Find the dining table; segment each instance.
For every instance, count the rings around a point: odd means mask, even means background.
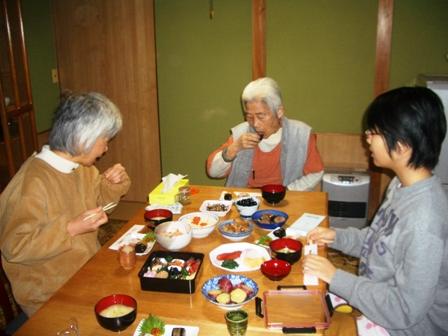
[[[137,300],[137,318],[128,328],[120,332],[120,335],[139,335],[136,331],[139,322],[152,314],[161,318],[167,324],[173,324],[199,327],[199,335],[228,335],[224,316],[225,312],[222,308],[207,301],[201,291],[201,286],[212,277],[232,272],[214,267],[208,256],[210,251],[222,244],[230,243],[216,228],[208,237],[199,239],[193,238],[188,246],[180,251],[185,252],[204,253],[203,263],[196,280],[196,290],[193,294],[150,291],[142,290],[138,273],[149,256],[138,256],[135,267],[127,272],[120,265],[117,251],[108,248],[135,224],[145,224],[144,213],[146,209],[142,206],[128,222],[71,278],[19,329],[16,335],[56,335],[59,330],[64,329],[72,318],[77,319],[80,335],[112,335],[116,333],[99,326],[93,309],[98,300],[111,294],[118,293],[130,295]],[[260,209],[273,209],[285,212],[289,215],[285,228],[293,223],[305,213],[321,215],[326,216],[319,225],[329,227],[327,194],[323,192],[313,192],[287,191],[284,199],[274,206],[262,200],[260,189],[236,188],[202,185],[191,185],[190,203],[183,206],[181,214],[174,214],[174,220],[185,214],[198,211],[204,200],[219,200],[223,191],[231,193],[260,193]],[[276,290],[278,286],[299,286],[304,284],[301,259],[293,265],[289,275],[279,281],[270,280],[258,270],[240,273],[257,282],[259,290],[258,296],[262,297],[265,291]],[[250,314],[246,336],[259,335],[279,334],[282,330],[268,329],[265,324],[265,319],[256,315],[255,299],[242,306]],[[258,238],[269,233],[257,227],[244,242],[255,243]],[[221,220],[239,217],[237,208],[233,206]],[[306,288],[326,292],[326,284],[320,280],[318,285]],[[325,246],[318,246],[318,255],[326,256],[327,250]],[[165,250],[157,243],[153,246],[152,251]],[[317,330],[317,334],[322,334],[323,330]]]

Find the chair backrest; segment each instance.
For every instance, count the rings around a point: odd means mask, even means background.
[[[1,262],[1,255],[0,257],[0,307],[3,313],[4,321],[6,325],[13,320],[18,315],[20,307],[16,304],[11,291],[11,287],[9,282],[3,269]]]

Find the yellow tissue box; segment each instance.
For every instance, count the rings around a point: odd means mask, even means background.
[[[148,196],[150,204],[154,204],[169,205],[176,203],[176,195],[180,187],[184,186],[189,184],[189,179],[182,179],[176,183],[168,192],[163,192],[163,182],[160,183],[154,190],[150,192]]]

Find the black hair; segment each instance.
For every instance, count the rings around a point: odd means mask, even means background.
[[[386,92],[376,97],[366,110],[364,117],[364,123],[367,129],[383,135],[388,149],[389,154],[394,150],[399,142],[412,148],[412,154],[407,165],[414,168],[424,167],[428,169],[432,169],[437,165],[443,141],[445,137],[447,124],[445,115],[443,105],[438,95],[428,88],[422,87],[400,87]]]

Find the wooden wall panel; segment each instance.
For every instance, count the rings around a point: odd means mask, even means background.
[[[332,133],[317,133],[317,143],[318,149],[323,161],[324,165],[326,171],[336,170],[367,171],[369,168],[369,154],[364,140],[362,136],[358,134]]]
[[[109,151],[97,164],[102,171],[117,161],[125,166],[133,182],[126,199],[134,201],[145,201],[148,193],[160,181],[161,175],[159,132],[158,123],[154,29],[154,0],[54,0],[53,5],[59,77],[62,90],[67,89],[78,91],[97,91],[104,94],[117,104],[124,117],[123,131],[109,144]]]

